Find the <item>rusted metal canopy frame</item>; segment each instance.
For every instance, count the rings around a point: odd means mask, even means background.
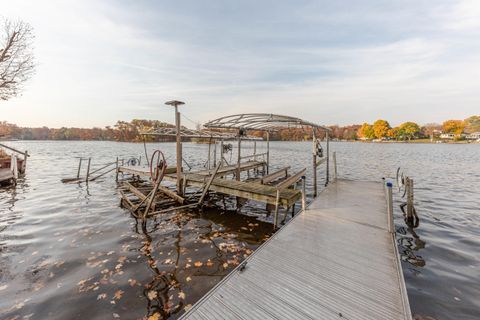
[[[268,131],[277,131],[283,129],[307,126],[329,132],[332,130],[327,127],[298,118],[289,116],[261,113],[252,113],[248,114],[239,114],[222,117],[208,122],[203,127],[210,128],[240,129]]]
[[[209,138],[216,139],[229,140],[236,139],[238,135],[236,132],[218,132],[206,130],[193,130],[185,128],[181,128],[180,133],[181,137],[186,138]],[[166,128],[158,128],[140,132],[141,135],[148,136],[148,135],[155,136],[176,136],[176,128],[164,127]],[[246,136],[241,139],[248,140],[264,140],[259,137],[250,136]]]
[[[226,116],[207,122],[203,127],[210,128],[218,128],[244,130],[259,130],[267,132],[267,175],[269,171],[269,139],[269,133],[285,129],[311,127],[312,129],[312,140],[316,141],[316,131],[320,130],[325,132],[327,146],[326,165],[326,186],[329,181],[329,134],[332,130],[330,128],[317,124],[298,118],[289,116],[264,113],[248,113],[246,114],[239,114]],[[317,197],[317,177],[316,172],[317,168],[316,159],[316,150],[313,150],[313,172],[314,196]],[[241,138],[239,134],[238,155],[238,166],[240,166],[240,152]],[[237,174],[240,174],[239,169]]]

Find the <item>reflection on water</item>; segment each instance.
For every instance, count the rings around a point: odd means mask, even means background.
[[[102,142],[10,142],[21,149],[27,149],[31,153],[26,176],[16,187],[0,190],[0,319],[107,319],[176,318],[180,315],[235,267],[270,235],[272,228],[264,205],[248,202],[239,214],[235,212],[235,203],[227,197],[225,206],[158,216],[144,225],[119,207],[119,197],[113,175],[89,184],[62,184],[59,180],[76,174],[76,156],[93,157],[93,162],[99,165],[113,160],[117,156],[127,158],[144,154],[141,144]],[[339,176],[353,179],[376,180],[393,175],[399,166],[415,180],[416,209],[420,219],[419,225],[409,226],[404,222],[400,206],[403,201],[399,192],[395,194],[395,222],[406,282],[413,313],[420,317],[439,319],[478,319],[480,307],[480,258],[479,254],[480,200],[477,193],[480,188],[480,145],[363,144],[359,143],[333,143],[332,149],[337,151]],[[276,167],[291,164],[293,170],[299,170],[310,163],[310,143],[288,143],[272,142],[272,158]],[[185,144],[185,153],[190,164],[201,166],[205,163],[207,145]],[[161,144],[170,164],[174,159],[174,144]],[[308,194],[313,189],[307,180]],[[324,170],[319,170],[319,177],[324,177]],[[222,204],[222,198],[212,200]],[[148,145],[150,150],[160,146]]]

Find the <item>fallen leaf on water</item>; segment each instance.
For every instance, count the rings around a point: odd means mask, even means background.
[[[155,300],[153,299],[157,298],[157,292],[152,290],[150,291],[149,291],[147,295],[150,301],[151,300]]]
[[[117,313],[113,313],[113,317],[116,318],[120,318],[120,317]]]
[[[187,277],[186,280],[187,282],[191,281],[191,277]]]
[[[187,313],[192,307],[192,305],[191,304],[187,304],[184,308],[184,309]]]
[[[186,296],[184,292],[180,291],[178,294],[178,297],[183,300],[184,300]]]
[[[160,318],[160,313],[157,312],[152,315],[148,317],[148,320],[159,320]]]
[[[111,255],[115,253],[115,251],[109,251],[107,254],[107,256]]]
[[[34,251],[31,255],[33,256],[34,255],[38,254],[38,251]]]
[[[137,281],[133,279],[129,279],[128,281],[130,285],[130,286],[134,287],[136,285]]]
[[[88,279],[86,279],[79,281],[77,284],[77,285],[82,286],[86,283]]]
[[[229,263],[223,263],[223,268],[226,269],[227,269],[229,265],[227,264]]]
[[[1,286],[0,287],[0,291],[1,291],[7,288],[9,286],[7,285],[3,285]]]
[[[120,263],[121,263],[125,262],[126,258],[125,256],[121,256],[117,261]]]
[[[124,292],[125,291],[119,290],[117,290],[114,295],[114,299],[118,299],[117,300],[121,299]]]
[[[97,297],[97,300],[105,299],[107,296],[107,294],[105,293],[101,293],[103,294],[99,294]]]
[[[194,264],[195,267],[200,267],[204,264],[202,262],[198,261],[197,260]]]
[[[186,269],[190,268],[191,266],[188,262],[185,266]]]
[[[25,305],[24,302],[19,302],[21,303],[17,303],[14,307],[16,309],[20,309]]]

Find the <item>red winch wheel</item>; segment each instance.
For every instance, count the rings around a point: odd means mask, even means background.
[[[166,171],[167,165],[164,154],[159,150],[155,150],[153,154],[152,155],[150,163],[150,175],[153,182],[158,182],[162,181]]]

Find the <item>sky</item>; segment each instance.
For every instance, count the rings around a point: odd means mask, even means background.
[[[182,124],[189,127],[229,114],[257,112],[274,113],[295,116],[326,125],[345,125],[385,119],[395,126],[405,121],[415,121],[421,124],[468,117],[480,113],[480,0],[309,1],[247,0],[198,1],[54,0],[44,1],[0,0],[0,16],[10,19],[20,19],[32,25],[35,34],[34,47],[36,73],[27,83],[21,96],[0,102],[1,119],[21,126],[78,127],[102,127],[115,124],[117,120],[150,119],[174,122],[173,110],[163,102],[174,99],[184,101]]]

